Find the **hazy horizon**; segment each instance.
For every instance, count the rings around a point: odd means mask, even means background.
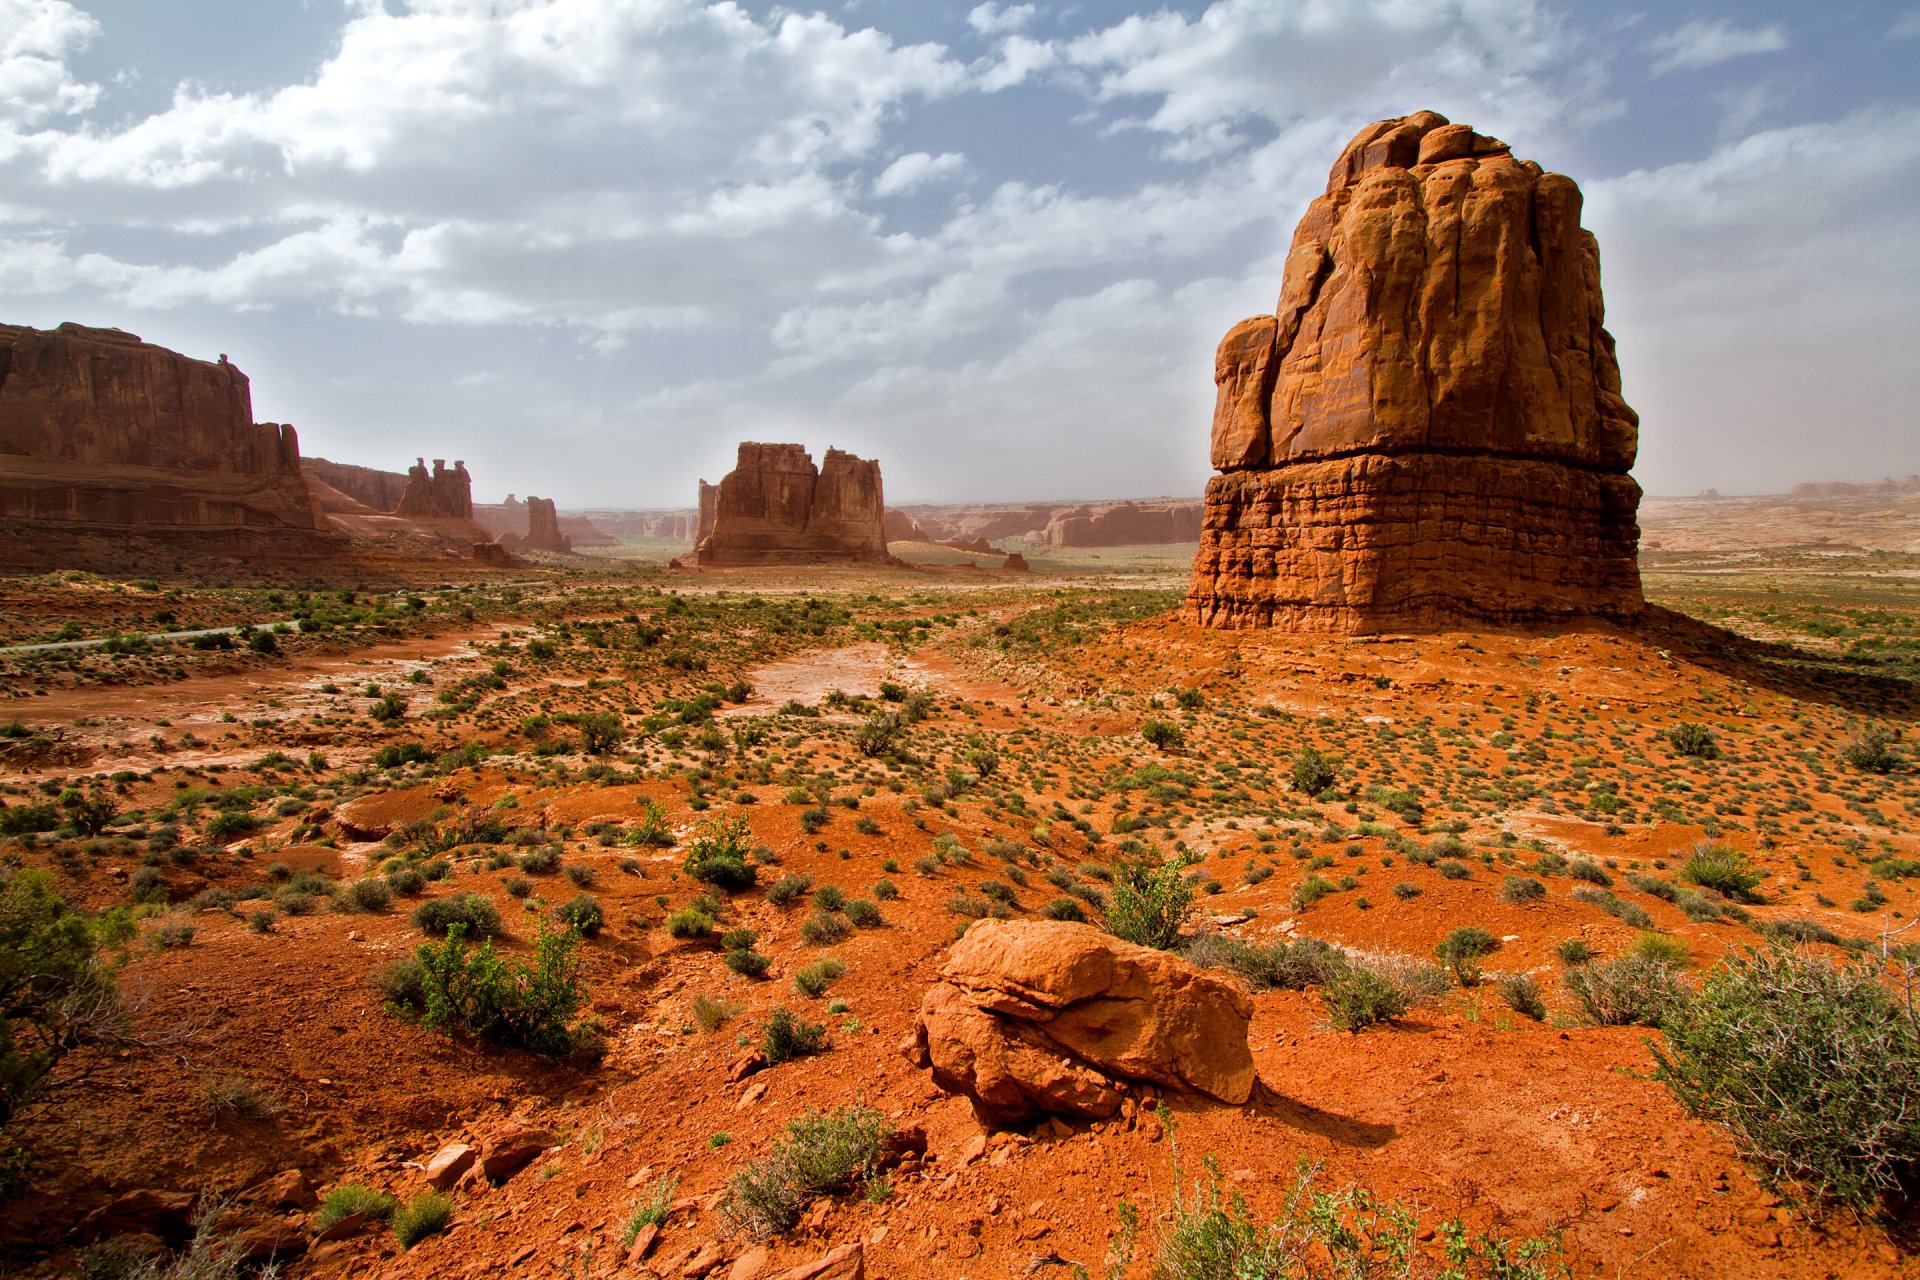
[[[1215,343],[1234,321],[1273,307],[1288,237],[1346,138],[1368,120],[1430,107],[1496,136],[1584,188],[1629,401],[1643,416],[1638,480],[1651,495],[1783,493],[1798,481],[1875,482],[1920,471],[1920,319],[1920,79],[1920,5],[1578,5],[1541,0],[1235,0],[1157,8],[1117,3],[932,6],[869,0],[809,8],[651,0],[313,0],[294,7],[233,0],[0,0],[0,321],[113,325],[199,358],[224,352],[252,378],[257,418],[295,423],[307,454],[396,471],[418,456],[466,459],[481,501],[534,492],[573,509],[681,509],[699,478],[718,480],[743,438],[834,445],[882,462],[891,504],[1086,501],[1202,492]]]

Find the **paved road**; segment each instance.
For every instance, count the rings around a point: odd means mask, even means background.
[[[106,645],[107,637],[57,642],[48,642],[0,647],[0,654],[14,654],[92,648]],[[143,638],[150,641],[188,640],[204,636],[236,634],[242,629],[238,625],[205,629],[150,633]],[[259,624],[269,628],[285,625],[295,631],[301,629],[298,619],[279,623]],[[247,630],[256,629],[248,625]]]

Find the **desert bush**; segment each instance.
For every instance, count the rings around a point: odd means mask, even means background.
[[[1159,949],[1173,948],[1192,910],[1195,889],[1184,873],[1190,859],[1183,855],[1155,866],[1142,861],[1126,861],[1114,870],[1111,899],[1104,915],[1107,932],[1125,941]]]
[[[1562,980],[1589,1022],[1604,1026],[1641,1025],[1659,1027],[1685,993],[1673,969],[1665,963],[1630,954],[1609,962],[1585,964],[1568,969]]]
[[[555,846],[543,845],[528,850],[516,858],[516,864],[520,870],[529,874],[544,874],[552,871],[558,866],[560,859],[560,852]]]
[[[604,924],[604,913],[600,903],[591,893],[581,893],[566,903],[554,908],[553,915],[558,923],[575,929],[584,937],[593,937],[600,933]]]
[[[1304,937],[1291,942],[1281,938],[1265,945],[1248,943],[1225,935],[1207,933],[1200,935],[1182,949],[1184,957],[1198,965],[1229,970],[1244,980],[1252,990],[1299,990],[1323,982],[1332,968],[1342,962],[1340,954],[1322,940]]]
[[[490,898],[471,892],[462,892],[423,902],[413,911],[412,920],[416,927],[429,934],[448,935],[457,926],[465,936],[490,940],[499,930],[498,912]]]
[[[1497,980],[1501,997],[1510,1008],[1535,1021],[1542,1021],[1547,1017],[1547,1010],[1538,985],[1531,976],[1524,974],[1505,974]]]
[[[416,949],[421,1023],[429,1028],[464,1032],[491,1043],[527,1049],[551,1057],[566,1056],[581,1045],[574,1019],[587,995],[578,975],[577,936],[572,930],[543,932],[535,942],[535,965],[497,955],[489,939],[476,949],[466,945],[464,925],[454,923],[443,942],[423,944]]]
[[[817,908],[831,912],[841,911],[845,907],[846,900],[845,891],[835,885],[828,884],[820,886],[814,893],[814,903]]]
[[[1503,901],[1510,904],[1519,905],[1541,901],[1547,896],[1547,888],[1543,882],[1530,876],[1508,875],[1503,877],[1500,895]]]
[[[207,1078],[202,1085],[202,1093],[209,1115],[216,1121],[235,1119],[257,1122],[268,1120],[280,1114],[283,1108],[279,1097],[270,1089],[239,1073],[226,1073]]]
[[[865,756],[875,758],[887,755],[895,746],[902,728],[900,719],[896,713],[882,710],[872,713],[854,734],[855,747]]]
[[[1583,881],[1604,888],[1610,888],[1613,883],[1612,878],[1596,860],[1585,856],[1580,856],[1569,860],[1564,872],[1571,878]]]
[[[1753,892],[1765,877],[1765,873],[1754,867],[1746,855],[1723,844],[1703,842],[1696,846],[1680,872],[1681,877],[1692,883],[1741,901],[1759,901]]]
[[[695,996],[691,1004],[691,1012],[696,1024],[702,1032],[709,1034],[716,1032],[740,1012],[741,1006],[736,1002],[713,999],[703,994]]]
[[[727,820],[711,820],[702,824],[689,846],[684,868],[694,878],[729,892],[740,892],[753,886],[758,871],[749,859],[752,843],[752,834],[746,818],[742,816]]]
[[[1637,929],[1650,930],[1655,926],[1650,915],[1639,905],[1621,898],[1608,889],[1583,886],[1574,890],[1571,896],[1576,901],[1596,906]]]
[[[800,931],[803,940],[809,944],[817,946],[831,945],[841,941],[851,934],[853,928],[846,918],[820,908],[802,924]]]
[[[791,1123],[765,1159],[752,1161],[731,1179],[721,1211],[725,1220],[753,1237],[762,1239],[785,1232],[798,1222],[801,1207],[814,1196],[843,1193],[871,1173],[890,1128],[881,1112],[871,1107],[852,1104],[827,1113],[811,1110]]]
[[[1054,899],[1043,906],[1040,913],[1047,919],[1059,921],[1083,923],[1087,921],[1087,915],[1078,901],[1071,897],[1064,896]]]
[[[451,1219],[453,1200],[449,1195],[434,1191],[426,1191],[415,1195],[394,1210],[391,1223],[395,1236],[404,1248],[409,1248],[430,1236],[442,1231]]]
[[[822,1025],[805,1022],[784,1006],[778,1006],[770,1013],[763,1028],[762,1051],[770,1064],[777,1065],[796,1058],[821,1052],[825,1045],[826,1028]]]
[[[1841,758],[1848,766],[1863,772],[1887,773],[1898,769],[1903,763],[1902,757],[1891,748],[1892,736],[1885,730],[1877,726],[1868,729],[1842,749]]]
[[[621,718],[609,711],[579,715],[576,725],[581,735],[582,748],[587,754],[600,755],[607,754],[616,749],[625,741],[626,734]]]
[[[1665,965],[1678,970],[1687,968],[1691,963],[1691,952],[1682,940],[1656,933],[1646,932],[1636,937],[1630,949],[1630,954]]]
[[[344,1219],[359,1214],[375,1220],[384,1220],[391,1217],[396,1207],[395,1201],[390,1197],[357,1183],[346,1183],[335,1188],[322,1197],[314,1217],[315,1230],[323,1230]]]
[[[40,1093],[50,1072],[69,1052],[117,1030],[121,1021],[114,967],[96,960],[97,930],[55,890],[52,874],[38,870],[19,870],[0,881],[0,1130],[9,1125],[18,1111]],[[0,1160],[12,1149],[11,1139],[0,1136]],[[0,1172],[0,1195],[10,1179]]]
[[[1184,733],[1178,725],[1155,718],[1151,718],[1144,722],[1140,730],[1141,736],[1146,742],[1160,750],[1176,750],[1184,744]]]
[[[666,924],[669,935],[677,939],[704,939],[711,934],[714,924],[712,916],[690,906],[671,913],[667,918]]]
[[[796,989],[807,996],[816,998],[823,994],[833,982],[845,974],[845,965],[835,957],[826,957],[800,968],[794,973],[793,982]]]
[[[645,1226],[664,1227],[669,1219],[674,1194],[678,1184],[678,1177],[669,1173],[656,1180],[653,1189],[645,1199],[637,1202],[628,1216],[622,1229],[621,1246],[622,1251],[630,1249]]]
[[[1920,1041],[1911,1011],[1900,1005],[1873,971],[1779,949],[1731,957],[1708,976],[1696,996],[1678,1001],[1664,1019],[1664,1047],[1655,1045],[1656,1074],[1690,1113],[1725,1125],[1744,1155],[1758,1164],[1770,1181],[1866,1212],[1886,1193],[1911,1185],[1920,1165]]]
[[[1409,993],[1385,974],[1365,965],[1344,962],[1329,973],[1320,987],[1320,995],[1330,1023],[1334,1028],[1355,1033],[1369,1026],[1403,1017],[1412,1007],[1413,1001]]]
[[[392,892],[386,881],[374,878],[362,878],[342,886],[335,899],[336,904],[345,910],[359,912],[376,912],[385,910],[390,904]]]
[[[865,929],[879,928],[884,922],[882,912],[876,903],[868,899],[852,899],[847,902],[844,909],[847,919],[857,927]]]
[[[1591,946],[1582,937],[1567,938],[1555,946],[1555,954],[1564,966],[1572,967],[1587,964],[1593,960],[1596,954]]]
[[[1462,987],[1471,987],[1478,983],[1480,976],[1480,961],[1499,947],[1499,942],[1488,930],[1477,926],[1461,926],[1452,930],[1435,948],[1436,955],[1448,968]]]
[[[1682,722],[1669,729],[1665,736],[1672,749],[1679,754],[1700,759],[1716,759],[1722,754],[1717,738],[1709,727],[1693,722]]]
[[[809,891],[813,884],[812,876],[803,874],[791,874],[781,878],[768,888],[765,895],[768,902],[777,906],[785,906]]]
[[[1308,746],[1302,748],[1296,755],[1290,770],[1290,781],[1294,790],[1310,796],[1316,796],[1330,789],[1338,778],[1334,760],[1314,747]]]
[[[772,964],[768,957],[749,948],[742,949],[729,949],[724,952],[723,960],[729,969],[743,976],[756,979],[763,978]]]

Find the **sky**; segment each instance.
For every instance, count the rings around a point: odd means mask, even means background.
[[[418,456],[466,459],[479,501],[535,492],[573,508],[685,507],[746,439],[838,447],[881,460],[889,503],[1198,495],[1206,480],[1214,344],[1239,318],[1273,309],[1290,234],[1347,138],[1368,121],[1432,108],[1581,183],[1629,401],[1643,417],[1637,478],[1650,494],[1776,492],[1802,480],[1873,480],[1920,469],[1920,0],[1556,3],[1551,0],[1221,0],[1213,4],[852,2],[793,7],[736,0],[0,0],[0,322],[110,324],[203,359],[224,352],[252,378],[255,417],[296,424],[305,454],[398,470]]]

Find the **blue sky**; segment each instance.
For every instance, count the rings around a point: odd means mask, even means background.
[[[1212,5],[843,3],[817,8],[659,0],[0,0],[0,321],[116,325],[196,356],[225,352],[253,378],[256,417],[295,422],[306,453],[397,469],[417,455],[467,459],[480,499],[539,492],[571,506],[685,506],[697,477],[723,474],[739,439],[792,440],[881,458],[892,502],[1197,494],[1205,483],[1213,345],[1234,321],[1272,307],[1291,230],[1345,139],[1367,121],[1429,107],[1493,135],[1583,185],[1630,402],[1643,414],[1639,479],[1651,493],[1775,491],[1803,479],[1870,479],[1920,471],[1920,2],[1576,4],[1539,0],[1223,0]]]

